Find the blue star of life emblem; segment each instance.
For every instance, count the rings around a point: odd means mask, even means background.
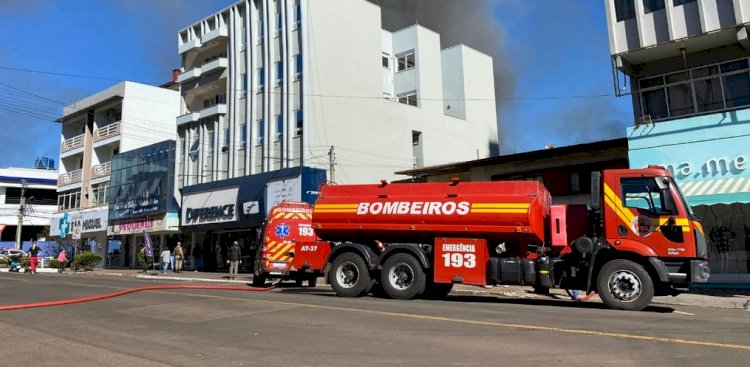
[[[275,236],[276,236],[282,239],[290,235],[290,227],[284,223],[281,223],[275,227]]]

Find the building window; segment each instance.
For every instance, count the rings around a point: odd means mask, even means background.
[[[243,27],[241,30],[241,45],[242,49],[245,49],[247,44],[247,28]]]
[[[279,61],[275,63],[276,74],[275,85],[280,87],[283,83],[283,62]]]
[[[283,116],[281,115],[276,115],[275,119],[276,123],[276,128],[274,137],[274,141],[279,141],[283,139]]]
[[[635,18],[635,0],[614,0],[614,4],[616,19],[618,22],[626,20]]]
[[[302,110],[296,110],[295,113],[295,118],[296,122],[295,127],[295,136],[301,136],[303,132],[303,115]]]
[[[663,0],[643,0],[643,4],[645,13],[647,14],[656,11],[661,10],[665,8],[665,1]]]
[[[207,134],[208,136],[207,141],[208,139],[207,148],[207,154],[208,156],[212,156],[214,151],[214,142],[215,142],[214,138],[215,138],[213,130],[209,130]]]
[[[301,17],[302,19],[301,13],[302,13],[300,0],[296,0],[295,3],[294,23],[295,29],[298,29],[301,25]]]
[[[397,56],[398,66],[397,72],[403,71],[415,68],[415,55],[414,50],[412,50],[401,54]]]
[[[193,141],[190,148],[189,155],[192,160],[196,160],[198,156],[200,147],[200,140],[197,136]]]
[[[580,180],[580,176],[578,172],[572,172],[570,175],[570,192],[573,193],[580,193],[581,191]]]
[[[256,121],[256,145],[264,145],[265,127],[264,120],[262,119]]]
[[[697,1],[695,0],[673,0],[673,6],[678,6],[683,5]]]
[[[716,65],[710,65],[679,72],[656,76],[652,76],[638,80],[639,94],[641,105],[641,117],[649,116],[651,120],[660,120],[731,108],[741,107],[750,105],[750,66],[747,59],[740,59]]]
[[[224,147],[228,148],[230,145],[230,139],[231,141],[230,134],[230,129],[228,128],[226,128],[223,130],[224,134],[224,142],[223,147]],[[222,149],[222,152],[225,152],[229,149]]]
[[[247,75],[246,73],[242,73],[241,76],[241,89],[242,95],[244,98],[247,94]]]
[[[178,157],[180,163],[184,162],[185,158],[186,148],[186,141],[185,137],[180,137],[180,143],[179,147],[180,151],[179,158]]]
[[[400,103],[407,104],[413,106],[417,106],[417,95],[416,91],[406,93],[398,95],[398,100]]]
[[[240,149],[242,149],[246,148],[247,144],[247,123],[243,123],[241,124],[240,125]]]
[[[106,182],[97,184],[91,186],[92,199],[96,205],[100,205],[109,203],[107,202],[109,187],[109,182]]]
[[[58,194],[58,209],[61,210],[75,209],[80,208],[80,189],[76,189],[68,191],[62,192]]]
[[[389,55],[385,53],[383,53],[382,56],[382,66],[387,69],[389,69]]]
[[[296,56],[295,54],[295,72],[296,70],[295,76],[295,80],[300,80],[302,75],[303,67],[302,60],[302,56],[301,54],[297,54]]]
[[[283,27],[282,17],[282,13],[280,12],[281,8],[280,10],[280,4],[279,7],[277,10],[278,11],[276,14],[276,26],[277,24],[275,35],[277,37],[281,34]]]
[[[265,72],[264,67],[260,67],[257,69],[258,79],[258,92],[262,92],[264,90],[265,76]]]
[[[262,18],[259,18],[258,23],[258,28],[257,35],[258,33],[257,42],[258,44],[262,43],[264,36],[264,23]]]

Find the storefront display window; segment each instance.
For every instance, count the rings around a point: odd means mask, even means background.
[[[735,203],[731,204],[701,205],[694,208],[696,214],[702,221],[705,235],[709,245],[709,262],[713,274],[745,274],[750,273],[750,204]],[[727,280],[731,282],[731,275]]]

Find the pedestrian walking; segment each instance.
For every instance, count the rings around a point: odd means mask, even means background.
[[[177,242],[176,246],[173,253],[173,256],[175,260],[175,264],[174,271],[178,273],[182,271],[184,255],[184,253],[181,242]]]
[[[64,248],[60,250],[60,251],[57,258],[58,264],[58,273],[62,273],[64,272],[64,268],[67,260],[66,252]]]
[[[147,273],[148,269],[148,263],[150,262],[150,258],[146,256],[146,248],[142,242],[139,246],[138,259],[142,267],[142,271],[143,273]]]
[[[234,241],[232,245],[228,251],[228,258],[227,262],[229,265],[229,279],[236,279],[238,272],[239,264],[241,264],[241,249],[239,246],[237,241]]]
[[[169,265],[171,256],[171,254],[168,248],[164,248],[160,256],[163,267],[163,274],[167,274],[167,269]]]
[[[37,259],[41,251],[41,250],[37,245],[35,241],[32,245],[32,247],[29,251],[29,262],[31,269],[31,274],[36,274]]]

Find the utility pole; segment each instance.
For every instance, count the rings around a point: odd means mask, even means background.
[[[335,159],[336,159],[334,150],[334,146],[332,145],[328,153],[329,157],[330,182],[335,182]]]
[[[24,214],[25,216],[25,205],[26,201],[25,194],[26,190],[27,182],[26,180],[21,180],[22,186],[21,190],[20,204],[18,216],[18,222],[16,232],[16,243],[15,245],[16,249],[21,249],[21,236]]]

